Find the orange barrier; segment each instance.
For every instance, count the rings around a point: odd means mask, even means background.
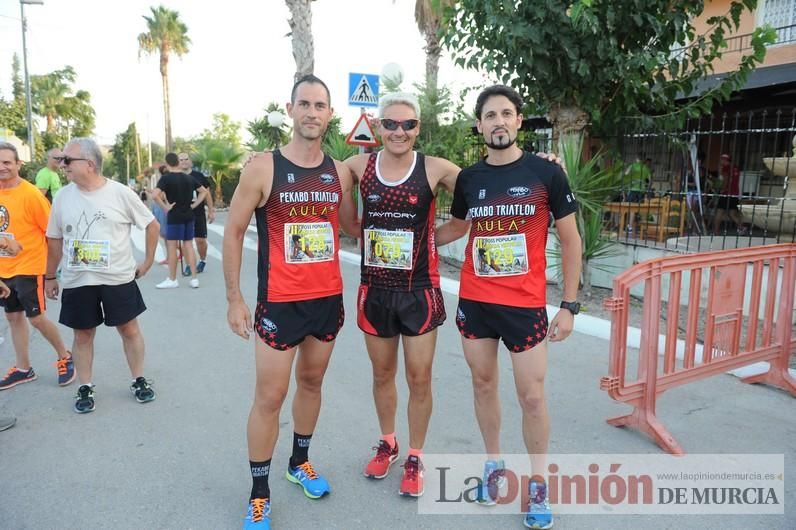
[[[656,416],[656,402],[659,395],[669,389],[761,361],[770,362],[768,372],[741,379],[747,383],[764,383],[786,390],[796,397],[796,380],[788,372],[789,354],[796,349],[796,341],[792,335],[792,322],[796,281],[796,244],[780,244],[652,259],[638,264],[617,276],[613,283],[613,297],[605,301],[605,308],[612,311],[609,375],[601,379],[600,386],[612,399],[634,406],[630,414],[606,420],[610,425],[633,427],[649,435],[663,449],[674,454],[684,454],[683,450]],[[643,315],[636,379],[628,378],[628,320],[631,287],[644,281]],[[684,333],[680,327],[681,293],[685,274],[690,277],[688,283]],[[706,305],[702,316],[701,287],[705,271],[709,279]],[[705,324],[700,358],[697,341],[700,323]],[[663,301],[664,280],[668,280],[668,298]],[[660,331],[662,319],[665,327],[662,337]],[[748,316],[744,326],[744,306]],[[747,278],[752,281],[747,290]]]

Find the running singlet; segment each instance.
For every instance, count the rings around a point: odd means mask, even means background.
[[[274,167],[273,182],[269,197],[264,206],[255,209],[258,237],[258,301],[285,302],[315,299],[342,293],[342,282],[338,258],[338,211],[342,190],[333,160],[327,155],[318,167],[306,168],[294,165],[277,150],[273,152]]]
[[[542,307],[546,304],[546,263],[545,254],[550,212],[557,220],[576,211],[577,206],[565,175],[558,166],[526,152],[516,162],[501,166],[494,166],[482,161],[463,170],[457,179],[451,213],[457,219],[468,219],[472,222],[465,254],[465,261],[462,269],[459,295],[463,299],[525,308]]]
[[[434,239],[435,211],[435,198],[428,182],[423,154],[415,152],[413,163],[405,177],[395,182],[389,182],[382,178],[378,169],[379,153],[371,154],[360,183],[360,191],[363,205],[362,222],[362,237],[361,284],[393,291],[411,291],[439,287],[438,256]]]

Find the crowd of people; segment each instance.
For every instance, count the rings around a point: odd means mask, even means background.
[[[413,95],[398,93],[381,98],[376,124],[384,149],[338,162],[322,152],[321,141],[333,114],[325,82],[309,74],[294,84],[286,110],[293,121],[293,139],[281,148],[253,155],[244,167],[227,216],[222,247],[229,328],[245,340],[254,335],[255,393],[247,424],[248,452],[252,481],[244,529],[259,530],[271,528],[270,470],[279,429],[279,416],[293,374],[293,449],[284,476],[312,500],[326,496],[332,487],[308,457],[321,406],[322,385],[338,332],[344,324],[343,286],[338,257],[340,229],[363,242],[356,317],[372,367],[372,389],[380,436],[362,471],[372,480],[385,479],[405,448],[399,494],[415,498],[424,494],[423,453],[433,404],[432,369],[438,329],[448,316],[440,288],[438,247],[468,235],[455,320],[472,378],[474,410],[486,453],[477,503],[495,505],[506,471],[501,455],[501,405],[498,395],[498,351],[501,340],[509,351],[522,418],[521,431],[532,469],[524,524],[531,528],[549,528],[554,524],[543,471],[550,433],[544,386],[548,343],[566,339],[573,329],[581,262],[581,242],[574,216],[578,204],[556,159],[523,151],[516,142],[522,120],[520,96],[511,88],[497,84],[480,93],[475,110],[477,128],[486,143],[487,158],[463,170],[448,160],[419,153],[413,148],[421,127],[420,107]],[[206,180],[192,173],[189,155],[169,153],[157,184],[148,195],[155,202],[154,214],[134,191],[101,175],[102,155],[92,139],[74,139],[52,157],[71,183],[54,193],[51,209],[42,185],[33,186],[19,177],[20,162],[13,146],[0,143],[0,290],[17,355],[17,365],[0,384],[1,390],[36,378],[27,355],[28,320],[50,342],[58,357],[60,384],[80,380],[74,411],[83,413],[95,410],[92,370],[94,336],[100,323],[118,328],[131,373],[131,390],[139,402],[155,400],[155,392],[144,373],[145,344],[137,318],[146,308],[137,283],[152,267],[159,236],[166,237],[169,275],[156,288],[178,288],[180,271],[195,289],[207,259],[207,221],[213,222],[214,211]],[[564,297],[553,320],[547,318],[545,244],[552,217],[561,243]],[[256,305],[253,317],[240,288],[243,242],[252,216],[257,223],[258,253]],[[408,426],[396,426],[398,348],[401,343],[408,388]],[[60,322],[75,332],[72,352],[66,350],[56,326],[45,317],[44,299],[61,296]],[[452,219],[436,227],[436,190],[441,187],[453,193]],[[146,231],[145,257],[136,264],[130,241],[132,225]],[[355,185],[363,202],[359,214],[352,195]],[[187,261],[186,269],[177,271],[178,250]],[[13,426],[13,418],[0,419],[0,430]],[[199,261],[195,259],[192,240],[196,238]]]

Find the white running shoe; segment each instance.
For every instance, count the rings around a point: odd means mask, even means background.
[[[171,289],[179,287],[179,282],[175,279],[166,278],[166,279],[154,286],[158,289]]]
[[[199,287],[199,282],[198,278],[192,278],[189,283],[190,287],[195,289]]]

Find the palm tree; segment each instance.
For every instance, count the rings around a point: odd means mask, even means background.
[[[54,71],[48,74],[31,76],[31,89],[34,109],[35,113],[46,118],[46,131],[51,134],[55,131],[56,119],[63,111],[65,102],[71,90],[70,85],[77,78],[74,70],[71,66],[67,66],[62,69]]]
[[[215,186],[215,194],[214,203],[217,207],[223,205],[222,185],[222,181],[232,173],[238,166],[245,153],[233,145],[220,142],[209,141],[201,146],[200,152],[198,158],[203,159],[203,167],[208,171]]]
[[[296,65],[296,72],[294,77],[296,81],[305,75],[314,73],[314,44],[312,32],[312,19],[311,2],[314,0],[286,0],[286,3],[291,13],[291,17],[288,21],[291,29],[291,37],[293,54]]]
[[[139,51],[139,58],[142,53],[149,54],[159,52],[160,64],[160,72],[162,80],[165,129],[165,145],[166,151],[170,151],[173,145],[170,112],[168,73],[168,64],[171,53],[181,56],[188,52],[188,48],[191,42],[187,34],[187,27],[179,18],[179,13],[162,6],[151,8],[152,16],[143,16],[147,24],[148,31],[138,35]]]
[[[440,33],[443,23],[444,10],[454,4],[454,0],[416,0],[415,11],[415,17],[418,27],[426,42],[425,50],[426,54],[426,76],[425,85],[428,92],[435,95],[438,87],[438,81],[437,77],[441,53],[440,38]],[[428,116],[431,122],[436,123],[436,115]]]

